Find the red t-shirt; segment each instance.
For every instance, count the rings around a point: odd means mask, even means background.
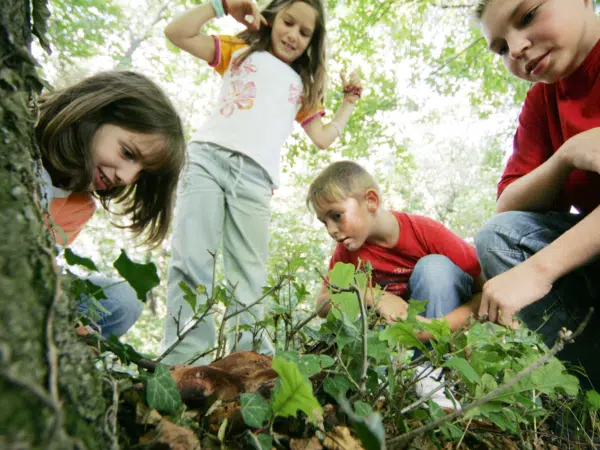
[[[514,138],[514,148],[498,186],[498,197],[511,182],[535,169],[551,157],[566,140],[582,132],[600,126],[600,40],[595,46],[578,69],[573,74],[553,84],[537,83],[529,91],[519,118],[519,125]],[[591,213],[600,203],[600,174],[578,170],[573,170],[564,184],[562,190],[550,209],[555,211],[568,212],[572,205],[584,214]]]
[[[329,267],[330,271],[337,262],[351,263],[357,266],[358,260],[370,262],[373,268],[372,275],[373,281],[388,292],[408,299],[410,294],[408,285],[408,281],[418,260],[425,256],[432,254],[445,255],[464,271],[475,278],[479,275],[481,271],[474,247],[453,233],[440,223],[423,216],[391,211],[398,219],[400,230],[398,241],[393,248],[388,248],[367,242],[359,249],[353,252],[348,251],[342,244],[338,243],[331,258]]]

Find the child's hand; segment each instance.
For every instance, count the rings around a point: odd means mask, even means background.
[[[227,12],[237,21],[241,23],[249,29],[252,30],[258,30],[261,24],[266,26],[268,24],[265,18],[260,12],[256,4],[253,0],[225,0],[222,2],[227,4]]]
[[[575,135],[566,141],[561,148],[562,151],[569,164],[575,168],[586,171],[600,173],[600,127],[596,127]]]
[[[399,320],[405,320],[408,315],[408,305],[406,301],[400,297],[384,292],[375,305],[376,311],[390,324],[392,324]]]
[[[362,82],[357,72],[353,71],[350,75],[349,80],[347,80],[343,72],[340,73],[342,84],[344,96],[344,100],[348,103],[353,104],[361,97],[363,88],[362,86]]]
[[[484,285],[478,313],[480,317],[486,315],[490,321],[513,328],[517,327],[518,323],[514,317],[521,309],[535,302],[545,296],[552,289],[552,281],[547,279],[541,271],[527,261],[487,281]]]

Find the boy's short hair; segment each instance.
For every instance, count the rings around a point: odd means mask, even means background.
[[[346,199],[350,197],[358,199],[362,199],[365,192],[369,189],[374,189],[379,193],[379,187],[373,176],[365,169],[360,165],[351,161],[338,161],[330,165],[321,172],[310,184],[306,200],[307,207],[316,212],[321,209],[326,204]]]

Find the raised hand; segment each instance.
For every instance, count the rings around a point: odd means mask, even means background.
[[[228,14],[238,21],[251,30],[258,30],[261,25],[269,26],[265,17],[260,12],[256,4],[253,0],[223,0],[223,4],[226,6]]]
[[[352,71],[348,79],[346,79],[345,75],[342,71],[340,74],[343,90],[344,96],[344,100],[349,103],[353,104],[361,97],[363,88],[361,79],[356,71]]]

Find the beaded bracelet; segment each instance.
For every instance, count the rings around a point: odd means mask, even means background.
[[[357,88],[353,88],[345,89],[343,90],[343,94],[352,94],[357,96],[360,98],[362,94],[362,88],[360,87],[355,87]]]
[[[222,4],[224,11],[225,15],[229,15],[228,8],[227,0],[222,0]]]
[[[210,0],[211,4],[215,12],[217,18],[220,18],[225,16],[225,12],[222,0]]]

